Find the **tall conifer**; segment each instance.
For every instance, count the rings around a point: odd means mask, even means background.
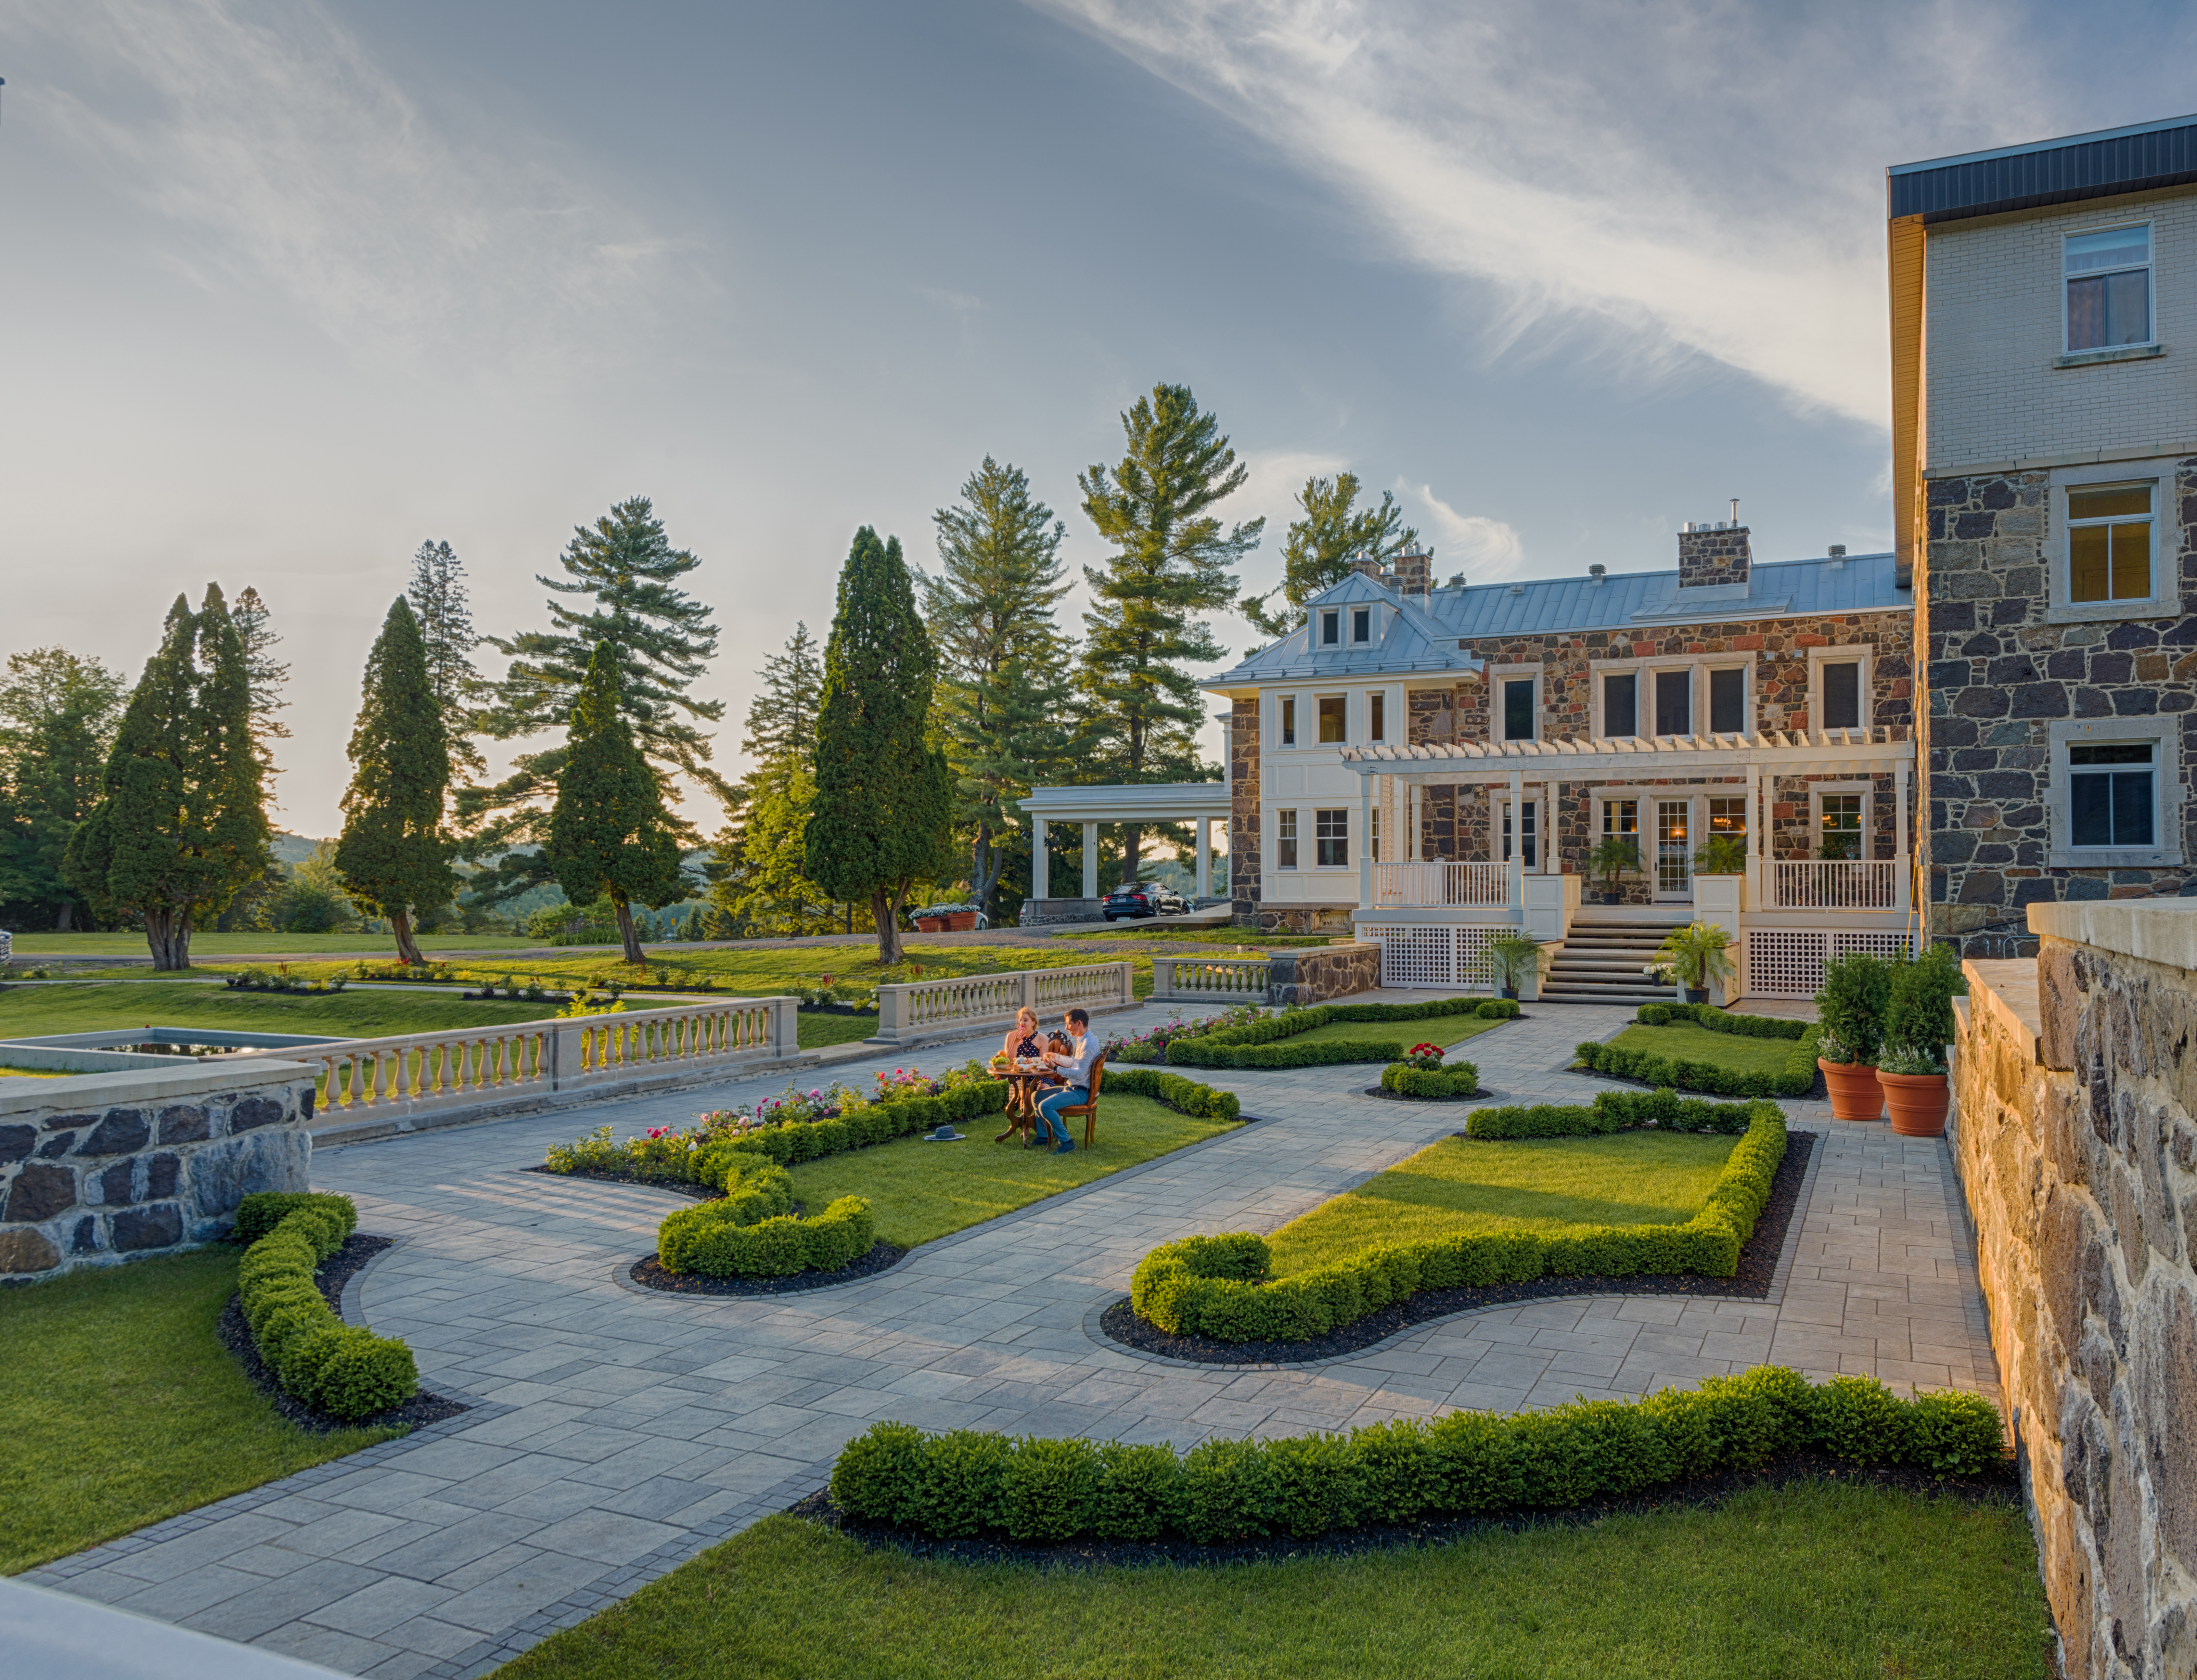
[[[471,739],[483,685],[472,656],[482,640],[473,627],[463,565],[448,541],[424,541],[414,555],[407,594],[424,644],[428,681],[442,717],[454,768],[476,776],[485,773],[485,762]]]
[[[548,860],[570,901],[588,904],[606,895],[612,901],[626,961],[640,966],[646,960],[635,933],[631,907],[635,901],[654,909],[680,900],[688,889],[675,826],[663,805],[658,783],[639,748],[619,703],[623,652],[616,643],[604,642],[592,654],[572,713],[571,730],[550,820]]]
[[[1417,530],[1402,524],[1402,511],[1388,491],[1383,491],[1378,506],[1359,509],[1354,507],[1361,485],[1355,474],[1345,472],[1333,478],[1309,476],[1297,497],[1302,517],[1291,522],[1286,534],[1281,607],[1270,614],[1263,604],[1273,592],[1239,601],[1238,609],[1260,633],[1273,640],[1285,636],[1307,622],[1307,601],[1349,575],[1352,563],[1361,559],[1387,562],[1417,542]]]
[[[912,886],[951,870],[952,790],[946,760],[926,739],[937,664],[933,645],[915,605],[913,584],[896,537],[886,542],[867,525],[858,530],[838,584],[836,611],[826,650],[815,754],[815,794],[805,834],[806,875],[838,901],[871,903],[881,963],[890,965],[901,960],[897,916]]]
[[[446,905],[456,889],[443,814],[452,766],[442,710],[432,687],[425,640],[408,600],[399,596],[391,605],[366,663],[362,703],[348,750],[354,773],[342,802],[345,818],[333,860],[346,895],[368,911],[388,918],[400,960],[414,965],[423,960],[412,929],[412,912]]]

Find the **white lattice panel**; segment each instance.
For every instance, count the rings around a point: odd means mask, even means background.
[[[1748,930],[1748,986],[1750,994],[1812,998],[1822,988],[1828,936],[1818,930]]]
[[[1456,928],[1455,984],[1493,987],[1493,976],[1487,953],[1488,946],[1498,935],[1512,930],[1477,926]]]
[[[1454,952],[1451,930],[1446,926],[1364,927],[1361,936],[1380,941],[1383,950],[1382,971],[1383,986],[1403,988],[1453,986]]]
[[[1848,931],[1831,934],[1831,957],[1835,958],[1857,952],[1867,952],[1887,959],[1898,959],[1912,954],[1911,940],[1906,932],[1869,931]]]

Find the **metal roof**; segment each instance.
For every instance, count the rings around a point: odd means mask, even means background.
[[[1314,616],[1307,628],[1245,658],[1237,667],[1203,681],[1209,690],[1296,680],[1480,669],[1483,661],[1462,643],[1542,634],[1655,629],[1695,623],[1911,610],[1913,592],[1896,588],[1896,555],[1883,553],[1753,564],[1748,584],[1679,588],[1677,570],[1509,582],[1436,589],[1425,596],[1403,596],[1356,573],[1307,604]],[[1310,632],[1319,608],[1371,602],[1386,605],[1394,615],[1381,640],[1371,646],[1317,647]]]
[[[2197,182],[2197,116],[2186,116],[2007,148],[1892,166],[1887,170],[1888,214],[1893,219],[1920,214],[1927,223]]]

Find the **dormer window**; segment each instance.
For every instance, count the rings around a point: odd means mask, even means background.
[[[1320,612],[1320,646],[1331,646],[1339,645],[1341,613],[1338,610],[1326,610]]]
[[[1354,644],[1365,644],[1371,641],[1371,609],[1361,607],[1352,611],[1352,640]]]

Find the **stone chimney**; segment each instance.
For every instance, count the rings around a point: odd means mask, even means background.
[[[1381,561],[1377,559],[1358,559],[1349,562],[1351,571],[1384,588],[1394,588],[1394,580],[1386,573]]]
[[[1394,556],[1394,572],[1395,588],[1404,595],[1424,596],[1430,591],[1433,555],[1415,545]]]
[[[1690,522],[1678,533],[1679,588],[1748,583],[1750,576],[1751,559],[1748,528],[1734,522]]]

